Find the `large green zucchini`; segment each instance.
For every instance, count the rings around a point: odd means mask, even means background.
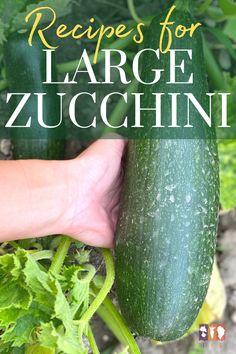
[[[13,144],[13,155],[14,159],[30,159],[34,158],[45,159],[62,159],[64,155],[63,125],[56,129],[41,128],[37,121],[37,98],[33,93],[45,93],[43,110],[44,116],[44,122],[48,125],[54,125],[59,121],[60,115],[60,106],[59,97],[56,95],[58,91],[56,85],[46,85],[42,83],[45,81],[46,62],[42,44],[40,40],[35,38],[32,48],[28,43],[28,32],[22,33],[16,32],[9,36],[4,47],[4,54],[6,69],[6,75],[9,87],[9,92],[14,93],[31,93],[32,95],[19,115],[15,124],[25,125],[29,117],[32,117],[32,128],[12,128],[11,136]],[[22,96],[12,96],[10,103],[11,111],[14,111]],[[55,63],[53,63],[53,78],[57,76]]]
[[[116,262],[116,282],[119,303],[123,314],[134,333],[161,341],[170,341],[179,338],[188,330],[195,319],[202,305],[208,289],[214,257],[217,228],[219,197],[218,162],[216,139],[200,139],[202,132],[197,132],[198,139],[147,139],[131,140],[128,145],[128,150],[121,204],[121,210],[117,229],[115,254]],[[159,83],[142,87],[144,95],[143,107],[152,107],[151,93],[156,92],[171,93],[169,92],[193,93],[207,110],[207,102],[205,94],[208,90],[202,45],[201,31],[198,29],[191,40],[184,38],[180,40],[173,39],[172,48],[193,49],[193,59],[186,64],[186,77],[194,71],[194,84],[167,85],[169,68],[169,55],[162,56],[159,67],[166,69],[164,79]],[[160,32],[160,17],[156,17],[149,28],[147,47],[157,49]],[[189,25],[194,21],[188,12],[176,10],[171,19],[177,23]],[[147,82],[154,78],[150,68],[156,67],[156,62],[150,55],[144,62],[143,76]],[[186,117],[186,103],[183,99],[178,112],[179,118]],[[162,113],[163,117],[170,117],[170,105],[164,104]],[[147,121],[152,119],[151,112],[146,112],[144,117]],[[177,82],[183,80],[183,74],[178,71]],[[199,118],[196,112],[192,112],[193,121]]]

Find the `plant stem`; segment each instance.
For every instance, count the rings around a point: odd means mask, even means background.
[[[134,0],[127,0],[128,6],[129,11],[131,15],[134,20],[135,21],[139,23],[139,22],[143,22],[142,21],[137,14],[134,4]]]
[[[91,349],[93,354],[100,354],[100,352],[97,346],[97,344],[94,336],[93,333],[91,326],[88,326],[88,338],[90,346]]]
[[[8,86],[8,84],[6,80],[1,80],[0,83],[0,91],[1,91],[5,90]]]
[[[206,65],[207,72],[210,80],[215,90],[225,89],[225,81],[224,76],[212,52],[205,38],[203,38],[203,44],[204,54]]]
[[[110,299],[107,297],[104,301],[103,303],[97,311],[97,313],[101,319],[105,322],[108,328],[109,328],[119,341],[121,343],[125,346],[129,346],[129,353],[132,354],[141,354],[137,344],[127,325],[124,321],[121,315],[116,308]],[[99,290],[93,287],[93,290],[95,294],[99,293]]]
[[[80,320],[80,322],[87,324],[98,309],[101,305],[110,291],[113,285],[115,276],[115,272],[114,263],[112,255],[110,251],[106,249],[102,249],[101,251],[104,259],[105,260],[106,270],[106,277],[103,285],[96,297],[87,310],[83,315]]]
[[[72,241],[68,236],[63,236],[56,252],[53,258],[49,271],[54,274],[59,274],[63,265],[65,258],[67,254]]]
[[[121,124],[122,120],[123,119],[133,103],[134,99],[134,95],[132,95],[138,88],[138,83],[135,79],[128,87],[127,92],[126,90],[128,97],[128,103],[125,103],[123,98],[120,99],[111,114],[109,118],[109,121],[111,125],[116,126]],[[115,128],[111,128],[107,126],[104,130],[103,134],[108,134],[106,133],[114,132]]]
[[[111,346],[101,353],[102,354],[113,354],[115,349],[116,348],[118,343],[112,345]]]
[[[50,250],[44,250],[42,251],[33,251],[33,253],[31,253],[31,256],[35,259],[33,260],[39,261],[37,260],[52,259],[53,257],[53,252]]]

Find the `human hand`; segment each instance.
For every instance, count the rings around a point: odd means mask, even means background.
[[[1,228],[0,242],[33,237],[40,237],[48,235],[63,234],[71,236],[93,246],[106,247],[112,247],[114,231],[116,225],[122,176],[121,163],[125,142],[119,139],[102,139],[92,145],[76,159],[64,161],[30,160],[6,161],[1,162],[0,190],[2,205],[0,216]]]
[[[114,233],[118,216],[119,202],[122,178],[122,170],[121,163],[126,141],[119,139],[104,139],[96,142],[87,149],[77,158],[70,161],[70,166],[68,170],[70,183],[69,192],[69,203],[65,216],[67,221],[63,224],[66,225],[65,233],[89,245],[101,247],[112,247],[114,240]]]

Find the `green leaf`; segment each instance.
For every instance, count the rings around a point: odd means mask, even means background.
[[[12,346],[19,347],[26,343],[30,343],[32,339],[31,335],[35,327],[35,326],[39,325],[39,323],[40,319],[34,317],[30,315],[32,314],[28,314],[16,320],[16,325],[12,327],[11,326],[2,334],[1,338],[5,343],[10,342],[12,342]]]
[[[1,45],[5,42],[6,38],[5,33],[8,26],[4,23],[2,19],[0,17],[0,45]]]
[[[52,322],[46,324],[42,324],[39,336],[39,340],[41,344],[41,345],[54,348],[56,347],[60,351],[67,354],[79,354],[77,353],[85,354],[88,352],[85,347],[83,343],[82,339],[77,336],[76,326],[70,333],[66,333],[59,330],[55,328]]]
[[[217,28],[207,28],[208,32],[209,32],[214,35],[219,42],[223,44],[228,51],[230,55],[231,55],[234,60],[236,60],[236,52],[233,46],[231,41],[227,35],[222,32],[223,31]]]
[[[27,310],[21,309],[15,307],[11,307],[11,308],[0,310],[0,325],[7,328],[10,325],[15,324],[18,319],[19,318],[27,314]]]
[[[218,0],[219,5],[225,14],[229,16],[232,16],[236,14],[236,5],[234,1],[230,0]]]
[[[50,323],[43,323],[40,328],[40,331],[38,337],[39,341],[41,344],[42,345],[51,348],[56,348],[57,346],[57,340],[58,334],[52,322],[48,322]]]
[[[203,1],[196,5],[196,14],[199,15],[205,12],[211,4],[213,0],[203,0]]]
[[[44,354],[54,353],[55,351],[67,354],[89,353],[83,341],[83,336],[86,331],[86,323],[80,323],[81,316],[89,306],[90,284],[94,277],[96,272],[95,268],[91,264],[75,265],[62,268],[61,275],[55,275],[42,266],[39,260],[44,253],[48,254],[47,250],[39,252],[39,257],[35,254],[20,248],[16,248],[15,253],[6,254],[0,257],[0,269],[2,277],[0,279],[0,351],[3,347],[2,353],[7,354],[12,354],[16,347],[27,345],[27,353]],[[84,255],[81,249],[81,257],[85,260],[89,254]]]
[[[2,20],[9,25],[14,18],[17,13],[24,9],[25,6],[27,2],[27,0],[16,0],[18,1],[12,0],[1,0],[0,5],[0,13]]]
[[[13,254],[7,254],[5,255],[0,257],[0,266],[2,275],[4,274],[7,276],[11,275],[13,279],[17,280],[19,277],[21,273],[22,268],[21,263],[19,258]]]
[[[55,284],[57,291],[54,307],[54,315],[56,318],[61,320],[65,328],[68,332],[72,331],[73,327],[73,318],[69,304],[63,292],[62,291],[61,286],[56,280]]]
[[[52,313],[54,301],[55,301],[56,291],[54,283],[55,281],[50,274],[45,272],[40,269],[39,265],[32,255],[28,254],[26,263],[23,272],[25,276],[25,280],[27,287],[31,290],[34,295],[35,300],[40,304],[46,307],[49,314]]]
[[[27,0],[17,0],[19,1],[11,0],[1,0],[0,5],[0,44],[1,46],[6,39],[6,38],[8,31],[11,26],[12,20],[14,19],[18,12],[22,10],[25,6],[27,2]]]
[[[46,321],[50,320],[50,319],[47,313],[43,311],[37,303],[33,302],[30,308],[26,310],[17,309],[13,307],[9,309],[2,310],[0,313],[1,319],[1,326],[2,332],[1,339],[6,342],[15,343],[16,346],[19,346],[19,340],[21,340],[20,344],[26,344],[30,343],[32,339],[31,335],[37,327],[39,327],[42,321]],[[21,339],[17,338],[21,335]]]
[[[11,352],[8,354],[25,354],[25,349],[23,345],[22,347],[18,348],[20,347],[12,348],[11,347]]]
[[[220,170],[221,195],[221,202],[223,209],[228,210],[234,208],[236,205],[236,140],[234,141],[223,140],[219,142],[219,146],[218,148],[219,152]]]
[[[71,8],[72,0],[45,0],[41,1],[36,4],[32,4],[28,6],[24,12],[21,12],[16,15],[12,24],[11,31],[19,30],[20,29],[31,28],[34,20],[36,16],[32,16],[32,17],[28,24],[25,22],[25,18],[27,14],[28,14],[35,9],[41,7],[51,7],[56,13],[58,18],[62,16],[64,16],[71,12]],[[52,21],[52,12],[50,11],[45,10],[44,9],[42,18],[40,23],[42,24],[48,22]]]
[[[29,254],[27,256],[27,260],[25,265],[24,272],[23,270],[25,276],[27,285],[32,289],[35,293],[42,292],[45,294],[45,290],[47,292],[51,292],[51,288],[48,284],[49,280],[49,274],[41,270],[37,262],[34,258],[34,257]]]
[[[224,83],[225,85],[224,92],[230,94],[228,97],[228,103],[227,107],[228,113],[227,118],[228,124],[232,128],[224,129],[219,128],[217,131],[219,139],[228,139],[231,137],[233,140],[236,136],[236,123],[235,119],[236,103],[236,76],[234,77],[230,77],[229,73],[225,73],[224,76]],[[214,117],[221,117],[222,111],[222,103],[219,95],[216,95],[213,104]]]
[[[25,350],[24,347],[12,348],[9,343],[4,344],[1,340],[0,342],[0,353],[5,354],[25,354]]]
[[[45,323],[43,329],[44,329],[39,336],[40,343],[44,346],[49,347],[54,345],[55,346],[63,348],[64,352],[66,347],[68,346],[68,352],[73,353],[73,342],[75,338],[77,348],[81,339],[77,338],[78,329],[73,322],[73,314],[67,299],[65,296],[60,283],[52,274],[42,271],[31,255],[28,255],[28,258],[26,262],[24,272],[28,286],[32,291],[37,302],[45,306],[49,306],[49,313],[52,319],[61,322],[64,335],[62,336],[58,334],[54,327],[54,322]],[[43,339],[42,340],[42,334],[43,332]],[[60,275],[58,278],[61,279]]]
[[[82,354],[86,354],[88,353],[88,349],[84,346],[82,339],[78,338],[76,332],[76,330],[73,334],[73,332],[69,333],[69,335],[65,334],[66,335],[59,335],[58,338],[57,345],[59,350],[64,352],[66,354],[76,354],[80,353]]]
[[[0,0],[0,56],[2,52],[2,45],[6,40],[9,32],[13,32],[17,30],[29,28],[32,26],[33,20],[26,24],[25,17],[28,13],[36,8],[45,6],[49,6],[53,8],[56,12],[58,18],[66,15],[71,12],[71,5],[74,0],[46,0],[42,1],[36,0]],[[41,23],[51,21],[51,13],[45,13],[42,19]]]
[[[89,292],[90,284],[95,275],[96,271],[94,267],[90,265],[86,267],[76,266],[72,266],[65,269],[63,274],[67,282],[67,288],[69,292],[68,299],[74,317],[80,308],[80,316],[88,308],[89,302]]]
[[[194,343],[194,344],[188,353],[189,354],[204,354],[204,347],[201,345],[197,343]]]
[[[0,284],[0,309],[4,309],[8,308],[13,307],[24,309],[28,309],[32,300],[32,298],[28,290],[20,285],[18,282],[7,282],[4,284]]]
[[[224,33],[228,36],[235,41],[236,41],[236,25],[235,27],[236,20],[236,16],[231,18],[226,22],[226,24],[224,29]]]
[[[47,348],[39,345],[37,344],[35,345],[33,345],[28,348],[27,349],[25,353],[26,354],[54,354],[55,352],[55,350],[51,348]]]
[[[9,344],[8,343],[6,344],[1,341],[0,342],[0,353],[7,354],[10,352],[8,351],[12,349],[11,348]]]
[[[81,247],[79,242],[77,240],[75,247],[76,245],[77,251],[77,252],[75,256],[74,256],[76,261],[80,264],[89,263],[90,256],[91,250],[86,250],[84,246],[82,247]]]
[[[228,96],[228,124],[230,128],[224,130],[219,128],[218,132],[220,137],[218,141],[219,160],[220,166],[220,200],[222,208],[227,210],[232,208],[236,206],[236,140],[229,140],[229,133],[232,133],[232,139],[236,138],[235,137],[236,127],[235,115],[236,107],[236,76],[231,78],[229,74],[225,74],[225,87],[224,92],[230,93],[230,96]],[[221,117],[221,101],[217,94],[213,106],[213,117]]]

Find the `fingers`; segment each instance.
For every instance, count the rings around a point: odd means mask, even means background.
[[[114,235],[111,229],[108,235],[108,233],[104,234],[94,231],[89,231],[84,234],[79,235],[79,240],[88,245],[91,246],[95,247],[112,248],[114,247]]]
[[[116,135],[116,138],[111,139],[110,138],[102,139],[98,140],[87,148],[84,153],[89,154],[100,156],[115,157],[116,159],[120,159],[123,155],[125,147],[127,143],[124,139],[118,138],[120,136]]]
[[[91,205],[87,213],[80,217],[80,223],[81,221],[80,230],[75,224],[74,230],[72,229],[68,234],[73,237],[83,242],[88,245],[96,247],[104,247],[109,248],[113,247],[114,233],[114,226],[110,216],[104,208],[97,205]]]
[[[119,214],[120,209],[120,205],[118,205],[120,204],[116,205],[113,209],[111,213],[111,219],[113,224],[113,228],[114,232],[115,232],[117,225]]]
[[[83,171],[87,171],[86,180],[87,185],[91,184],[87,191],[89,193],[90,203],[84,218],[80,215],[80,228],[80,232],[77,231],[73,232],[74,237],[89,245],[97,247],[105,247],[110,248],[114,246],[114,233],[117,220],[118,208],[120,196],[121,185],[123,172],[121,168],[121,162],[127,142],[118,136],[98,140],[85,150],[80,156],[82,164],[84,167]]]

